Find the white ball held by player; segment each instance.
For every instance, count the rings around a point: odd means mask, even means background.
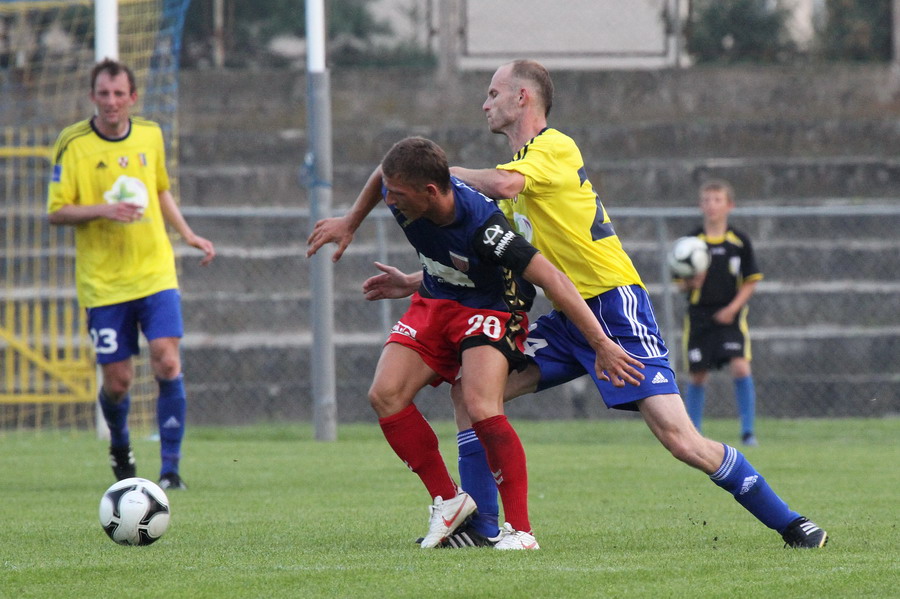
[[[674,276],[681,278],[690,278],[706,271],[710,264],[710,255],[706,243],[697,236],[686,236],[675,241],[667,257],[668,264]]]

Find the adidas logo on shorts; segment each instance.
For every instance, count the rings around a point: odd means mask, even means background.
[[[657,372],[651,382],[653,384],[657,384],[668,383],[669,381],[661,372]]]

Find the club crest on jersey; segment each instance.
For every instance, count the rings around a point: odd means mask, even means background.
[[[453,252],[449,252],[451,259],[452,263],[456,269],[462,272],[467,272],[469,269],[469,261],[467,257],[456,254]]]
[[[498,239],[502,237],[504,233],[504,229],[497,225],[494,225],[489,227],[484,230],[484,240],[485,244],[493,246],[497,246]]]
[[[129,161],[127,156],[122,156],[118,158],[118,163],[121,168],[127,168]]]
[[[484,242],[494,247],[494,255],[499,257],[503,255],[511,242],[515,236],[514,231],[506,230],[501,227],[495,225],[486,229],[484,233]]]

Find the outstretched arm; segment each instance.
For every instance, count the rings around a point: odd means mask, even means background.
[[[413,294],[419,287],[423,278],[422,271],[410,274],[405,274],[395,267],[374,262],[375,266],[383,273],[369,278],[363,284],[363,290],[366,300],[372,301],[384,299],[400,299]]]
[[[627,383],[637,386],[644,376],[637,368],[643,368],[643,364],[628,354],[605,334],[595,316],[578,292],[571,280],[554,266],[541,254],[536,253],[522,275],[529,281],[543,288],[546,294],[575,325],[596,352],[595,369],[598,377],[611,382],[618,387],[623,387]]]
[[[497,169],[471,169],[455,166],[450,169],[452,174],[492,199],[502,199],[513,198],[524,189],[526,180],[520,172]]]
[[[382,175],[380,164],[370,176],[350,210],[345,216],[322,219],[316,223],[307,241],[308,246],[306,256],[311,257],[324,245],[331,242],[337,243],[338,247],[332,257],[332,262],[337,262],[352,241],[355,232],[362,222],[381,200]]]

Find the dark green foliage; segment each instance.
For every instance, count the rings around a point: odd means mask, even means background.
[[[787,13],[783,9],[771,7],[767,0],[697,0],[689,18],[687,36],[687,49],[698,63],[731,63],[744,62],[775,63],[784,61],[793,54],[794,48],[787,35],[786,28]]]
[[[892,47],[892,30],[891,0],[826,0],[827,18],[821,37],[824,56],[830,59],[856,61],[887,61],[891,59]]]
[[[401,65],[428,66],[433,64],[433,58],[428,50],[408,41],[394,47],[381,47],[374,41],[378,36],[394,34],[390,22],[375,19],[369,7],[374,0],[331,0],[325,3],[328,41],[327,52],[331,65]],[[302,39],[306,37],[305,4],[297,0],[253,0],[252,2],[230,1],[225,3],[225,26],[226,66],[248,66],[252,65],[283,66],[292,61],[269,51],[269,43],[278,36],[287,36]],[[186,67],[210,61],[213,36],[213,0],[194,0],[188,12],[185,29]]]

